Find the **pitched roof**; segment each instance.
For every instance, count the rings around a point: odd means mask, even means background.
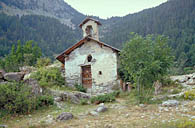
[[[99,21],[89,17],[87,17],[87,18],[83,20],[79,26],[81,28],[84,24],[90,20],[94,21],[95,22],[99,25],[102,25]]]
[[[109,45],[94,39],[88,36],[84,38],[75,44],[71,47],[67,49],[55,58],[60,61],[60,62],[64,64],[65,60],[65,55],[68,55],[74,50],[85,43],[87,41],[88,41],[92,40],[96,42],[102,46],[104,46],[110,48],[115,51],[118,52],[120,52],[120,50]]]

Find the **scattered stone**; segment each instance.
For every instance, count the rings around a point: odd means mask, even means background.
[[[125,117],[128,118],[129,116],[129,114],[126,114]]]
[[[108,110],[108,108],[104,106],[104,103],[101,103],[95,111],[99,113],[100,112],[104,112]]]
[[[179,105],[179,101],[175,100],[166,100],[168,101],[164,101],[162,104],[162,106],[167,107],[171,107],[178,106]]]
[[[73,119],[73,114],[72,113],[64,112],[62,113],[56,118],[57,120],[62,121]]]
[[[104,103],[102,103],[99,105],[98,106],[95,110],[89,112],[90,115],[94,116],[98,116],[100,114],[98,113],[104,112],[108,110],[108,108],[104,106]]]
[[[54,101],[58,102],[62,101],[62,98],[60,97],[56,97],[55,99],[54,97]]]
[[[19,81],[23,80],[25,74],[22,72],[8,72],[10,73],[5,73],[4,75],[4,79],[6,79],[8,81],[15,81],[19,82]]]
[[[113,128],[111,124],[106,124],[105,123],[104,128]]]
[[[7,128],[7,125],[0,125],[0,128]]]
[[[98,112],[94,111],[90,111],[89,114],[93,116],[98,116],[100,114]]]
[[[32,87],[32,93],[36,95],[38,94],[42,94],[43,91],[39,84],[37,80],[33,79],[28,79],[23,82],[25,83],[29,86]]]
[[[49,114],[46,118],[45,122],[48,124],[51,124],[53,121],[53,117],[50,115]]]
[[[145,107],[145,105],[143,104],[139,104],[140,107]]]
[[[193,111],[195,111],[195,104],[192,108]]]
[[[187,81],[188,80],[188,76],[186,75],[180,75],[178,76],[173,76],[169,77],[172,79],[170,80],[177,81],[180,83],[183,83]]]
[[[173,98],[180,97],[185,94],[183,93],[185,92],[181,92],[181,93],[169,95],[166,97],[171,98]]]
[[[195,116],[192,116],[191,119],[195,119]]]
[[[190,85],[195,85],[195,73],[191,74],[177,76],[173,76],[169,77],[171,78],[171,80],[178,82],[184,87],[188,87]]]
[[[63,109],[65,107],[64,104],[63,104],[59,102],[54,101],[54,104],[57,105],[57,106],[59,109]]]
[[[187,81],[189,82],[186,82],[188,86],[189,85],[195,85],[195,79],[193,78],[192,78]]]
[[[168,112],[170,110],[168,108],[164,108],[164,111]]]

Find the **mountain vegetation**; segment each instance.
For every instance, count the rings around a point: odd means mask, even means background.
[[[19,68],[23,66],[34,66],[39,58],[43,55],[42,54],[40,47],[37,46],[37,43],[31,40],[26,42],[25,45],[21,45],[21,43],[19,40],[16,48],[14,44],[12,47],[11,52],[2,59],[0,61],[0,68],[3,69],[8,72],[15,71],[19,71]]]
[[[122,48],[123,44],[131,38],[129,36],[132,31],[140,35],[145,36],[149,34],[159,35],[164,35],[169,37],[168,43],[173,50],[173,54],[175,57],[175,67],[174,72],[179,73],[183,73],[188,70],[193,70],[195,63],[195,18],[195,0],[170,0],[162,4],[157,7],[144,10],[140,12],[122,17],[113,17],[106,20],[100,19],[96,17],[103,25],[100,31],[102,41],[118,48]],[[3,57],[9,53],[13,44],[16,45],[18,40],[21,40],[21,44],[23,44],[29,40],[33,40],[37,42],[39,47],[42,49],[43,56],[46,56],[54,59],[54,55],[58,54],[75,43],[82,38],[81,30],[77,27],[79,23],[83,20],[85,16],[73,9],[67,4],[58,4],[63,1],[59,0],[53,4],[62,9],[50,9],[49,1],[40,1],[32,0],[34,1],[22,0],[26,2],[25,6],[20,6],[21,1],[17,0],[2,0],[1,3],[3,3],[10,7],[14,7],[23,11],[25,15],[19,14],[11,14],[5,11],[3,4],[0,4],[0,10],[2,10],[0,16],[0,57]],[[34,13],[26,15],[28,9],[33,10],[41,9],[42,13],[38,15]],[[73,27],[60,21],[60,17],[63,19],[69,19]],[[46,13],[51,15],[42,15]],[[44,5],[45,9],[41,7]]]
[[[173,55],[171,55],[171,50],[169,46],[167,44],[167,38],[159,35],[155,38],[151,35],[147,35],[145,38],[136,34],[132,34],[132,39],[127,43],[125,45],[120,54],[120,56],[121,68],[123,72],[127,72],[126,76],[123,78],[129,78],[128,82],[129,81],[131,81],[131,83],[135,83],[139,97],[141,97],[140,101],[144,102],[141,100],[146,97],[143,92],[148,88],[152,88],[153,83],[156,81],[160,81],[167,75],[168,71],[173,63]]]
[[[169,37],[169,44],[174,50],[173,52],[176,58],[177,62],[175,66],[180,67],[179,70],[180,74],[184,68],[184,67],[193,66],[195,65],[194,61],[195,53],[194,44],[195,46],[195,7],[195,0],[171,0],[165,3],[164,3],[157,7],[149,9],[144,10],[138,13],[128,15],[124,17],[120,18],[115,18],[110,19],[110,20],[106,21],[106,27],[102,29],[106,32],[105,33],[103,39],[104,42],[107,42],[116,47],[122,48],[121,44],[129,40],[129,36],[130,32],[134,32],[140,35],[145,36],[148,34],[159,34],[164,35]],[[109,21],[111,20],[111,23]]]
[[[9,53],[13,44],[16,45],[18,40],[20,40],[22,44],[29,40],[33,40],[37,42],[39,47],[43,50],[43,55],[52,57],[54,54],[62,52],[64,49],[69,47],[80,37],[80,33],[77,33],[67,26],[66,26],[62,24],[56,19],[42,16],[34,15],[30,15],[22,16],[21,18],[16,16],[9,16],[5,14],[0,14],[0,36],[1,34],[0,41],[0,56],[4,56]]]

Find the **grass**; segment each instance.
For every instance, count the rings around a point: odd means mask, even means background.
[[[61,91],[73,92],[71,91],[76,91],[76,89],[66,86],[65,85],[61,86],[54,85],[48,88]]]
[[[63,109],[59,109],[58,107],[54,105],[49,107],[50,108],[41,108],[41,109],[37,111],[27,115],[13,116],[7,116],[1,119],[0,120],[0,124],[5,124],[12,128],[12,127],[17,128],[22,128],[20,127],[29,128],[27,127],[34,128],[42,128],[46,127],[46,124],[43,119],[49,115],[50,115],[54,118],[55,118],[60,114],[63,112],[70,112],[74,114],[72,115],[76,115],[75,118],[77,118],[77,115],[85,113],[90,109],[93,109],[97,106],[93,105],[88,105],[82,106],[84,105],[78,105],[72,104],[67,102],[63,104],[64,108]]]
[[[153,124],[152,123],[151,128],[157,128],[155,127],[160,128],[195,128],[195,120],[190,120],[186,118],[179,118],[181,119],[177,119],[173,121],[159,122],[155,124]]]
[[[103,113],[99,116],[86,115],[88,111],[94,110],[98,105],[78,105],[67,103],[63,104],[64,108],[60,109],[55,106],[52,106],[47,109],[42,109],[35,112],[30,115],[32,116],[26,115],[15,117],[10,117],[6,120],[2,120],[4,121],[0,124],[7,124],[10,128],[14,127],[15,128],[62,128],[76,127],[81,128],[88,126],[94,128],[103,128],[106,126],[112,125],[114,127],[118,127],[123,128],[127,127],[138,128],[143,128],[144,126],[152,128],[167,128],[171,127],[175,125],[175,120],[181,121],[185,119],[180,115],[184,112],[181,111],[171,110],[167,112],[165,111],[159,114],[158,104],[146,104],[145,107],[141,107],[135,104],[136,103],[135,99],[129,99],[131,96],[131,94],[125,93],[115,100],[117,102],[109,103],[104,104],[109,108],[107,112]],[[46,116],[51,115],[55,119],[61,112],[70,112],[74,114],[74,119],[69,121],[61,122],[55,122],[55,121],[51,124],[49,124],[43,120]],[[190,103],[186,106],[190,110],[184,114],[191,114],[191,115],[195,114],[192,109],[195,104],[193,101],[189,101]],[[119,106],[119,108],[110,107],[114,105]],[[128,105],[127,103],[128,100]]]

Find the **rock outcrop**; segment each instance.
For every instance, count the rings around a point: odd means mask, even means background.
[[[12,15],[20,16],[27,15],[41,15],[57,19],[62,23],[74,29],[75,29],[75,25],[76,24],[72,23],[72,19],[76,17],[84,17],[84,15],[83,15],[74,9],[70,6],[63,0],[7,0],[5,1],[0,1],[0,4],[3,8],[0,9],[0,12],[7,13],[5,14]]]
[[[70,101],[72,103],[76,104],[80,104],[80,100],[83,99],[90,99],[90,95],[89,94],[75,91],[71,92],[63,91],[54,90],[50,90],[52,95],[54,96],[54,100],[57,102],[66,101]]]
[[[183,86],[186,86],[191,85],[189,86],[194,85],[195,85],[195,73],[191,74],[177,76],[173,76],[169,77],[171,78],[171,80],[178,82]]]

